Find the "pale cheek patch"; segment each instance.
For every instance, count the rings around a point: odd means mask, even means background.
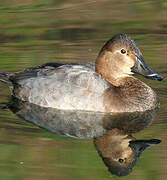
[[[135,65],[135,59],[134,61],[133,57],[129,56],[126,54],[121,54],[120,50],[116,50],[118,51],[115,51],[115,55],[118,57],[119,57],[120,60],[122,60],[122,64],[121,62],[119,63],[125,66],[132,67]]]
[[[132,67],[135,65],[135,60],[130,56],[126,56],[124,61],[126,61],[126,65],[131,68]]]
[[[124,59],[124,63],[121,68],[122,72],[124,73],[122,74],[129,75],[131,75],[135,73],[131,72],[131,69],[135,64],[134,60],[130,57],[127,57],[127,55]]]

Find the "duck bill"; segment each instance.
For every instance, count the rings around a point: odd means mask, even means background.
[[[158,80],[160,81],[163,80],[163,77],[156,73],[151,70],[147,65],[144,60],[142,56],[141,55],[139,56],[134,56],[136,57],[136,61],[135,65],[131,68],[132,72],[143,75],[145,77],[149,79]]]
[[[143,151],[150,147],[151,146],[153,146],[161,143],[161,140],[157,139],[151,139],[149,140],[138,140],[130,141],[130,142],[129,146],[133,149],[137,157],[139,157]]]

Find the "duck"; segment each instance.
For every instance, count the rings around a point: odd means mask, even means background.
[[[129,112],[141,112],[153,109],[160,105],[156,94],[153,89],[140,80],[134,77],[134,73],[140,74],[149,79],[162,81],[163,77],[151,70],[145,62],[141,52],[134,40],[128,34],[117,34],[105,43],[98,55],[95,62],[85,63],[47,63],[37,66],[28,68],[16,73],[11,73],[0,71],[0,81],[9,86],[12,96],[24,101],[44,107],[50,107],[65,110],[76,110],[100,112],[106,113]]]

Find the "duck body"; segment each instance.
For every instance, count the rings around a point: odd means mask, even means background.
[[[118,35],[105,44],[98,56],[95,63],[73,63],[69,64],[57,63],[47,63],[43,65],[26,69],[18,73],[10,74],[4,72],[0,72],[0,80],[4,82],[10,86],[13,95],[22,100],[45,107],[49,107],[67,110],[79,110],[105,112],[130,112],[150,110],[158,106],[158,101],[155,92],[147,85],[132,76],[131,68],[139,70],[137,73],[143,74],[149,78],[154,79],[162,80],[162,77],[152,71],[144,63],[145,70],[142,66],[142,72],[136,64],[136,54],[140,56],[140,52],[135,45],[133,46],[134,41],[128,36],[123,34],[124,35]],[[126,57],[116,50],[120,48],[122,53],[122,46],[126,47],[126,51],[128,52],[128,46],[130,46],[130,50],[136,53],[132,59],[130,52]],[[121,38],[129,38],[129,42],[127,44],[123,42]],[[112,60],[118,57],[118,60]],[[114,42],[117,45],[113,45]]]
[[[87,63],[83,64],[73,64],[61,65],[58,67],[54,67],[54,64],[50,65],[44,65],[41,67],[35,69],[27,70],[10,77],[11,81],[13,81],[14,86],[13,91],[13,95],[22,100],[45,107],[52,107],[60,109],[73,110],[100,111],[98,112],[122,112],[143,111],[148,110],[154,108],[157,104],[157,98],[155,92],[148,86],[139,80],[133,77],[126,78],[126,84],[123,86],[115,87],[99,74],[95,72],[95,67],[93,63]]]

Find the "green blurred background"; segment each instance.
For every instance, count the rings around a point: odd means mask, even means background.
[[[148,65],[157,72],[166,77],[167,73],[167,2],[164,0],[129,0],[125,1],[117,0],[87,0],[83,1],[79,0],[8,0],[4,1],[0,0],[0,69],[4,71],[14,72],[32,66],[41,64],[47,62],[83,62],[94,61],[100,49],[106,40],[118,33],[126,33],[131,35],[135,40],[139,46]],[[66,137],[61,137],[34,126],[18,118],[8,110],[0,110],[0,180],[49,180],[53,179],[70,180],[98,180],[119,179],[110,174],[97,153],[91,140],[79,140]],[[130,175],[121,179],[130,180],[166,180],[167,176],[167,94],[166,79],[162,82],[152,81],[138,77],[156,90],[160,98],[161,106],[158,117],[152,125],[143,131],[134,135],[136,138],[141,139],[157,138],[162,140],[161,144],[151,148],[144,152],[133,171]],[[1,102],[7,102],[10,93],[7,87],[3,83],[0,87],[0,96]]]

